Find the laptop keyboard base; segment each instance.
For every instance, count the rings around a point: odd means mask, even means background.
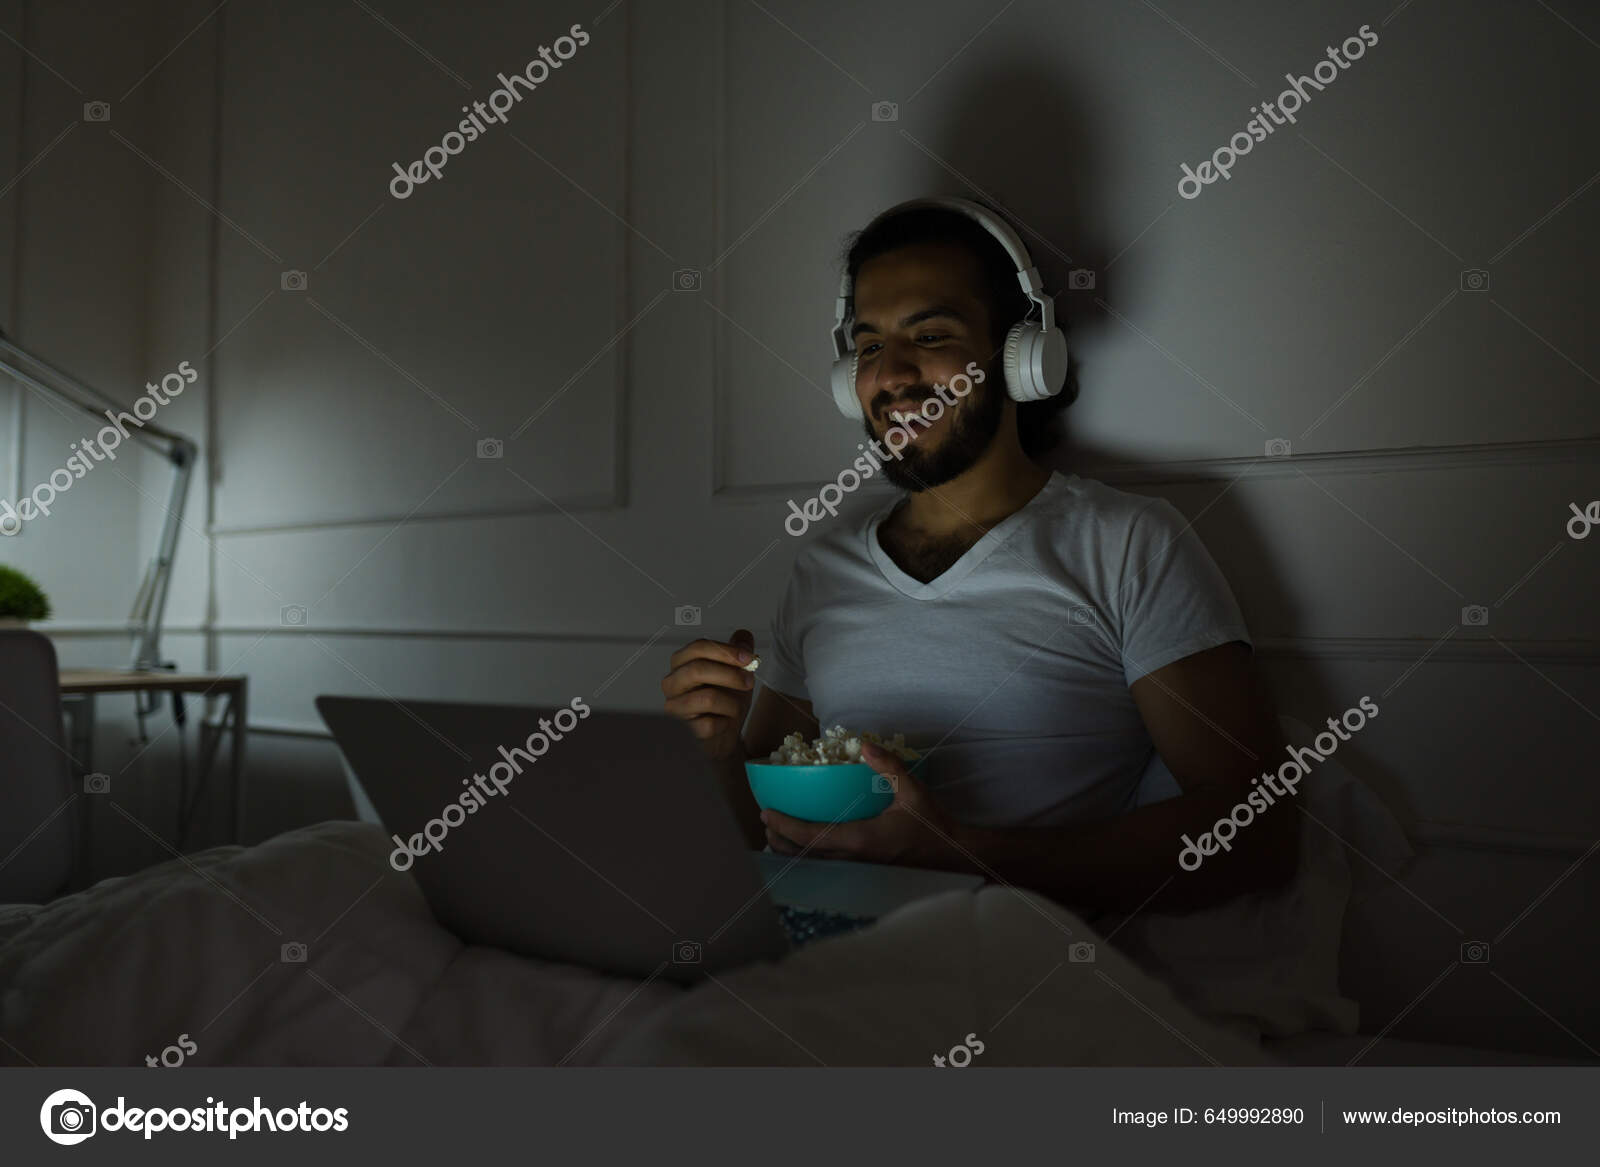
[[[875,922],[875,918],[817,909],[810,909],[786,905],[777,907],[780,920],[792,943],[798,948],[811,941],[850,932]]]

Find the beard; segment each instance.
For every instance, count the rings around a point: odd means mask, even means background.
[[[882,459],[882,472],[891,483],[905,490],[918,491],[946,483],[970,469],[989,447],[998,431],[1003,418],[1006,398],[998,377],[990,375],[945,412],[950,422],[942,439],[931,444],[926,436],[903,448],[898,460],[890,453]],[[863,423],[869,441],[882,441],[867,418]],[[917,406],[936,394],[929,388],[926,394],[917,398]]]

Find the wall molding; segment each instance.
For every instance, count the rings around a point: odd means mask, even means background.
[[[1253,456],[1209,459],[1155,460],[1140,463],[1070,464],[1061,470],[1114,485],[1160,485],[1209,484],[1244,477],[1252,479],[1282,479],[1308,475],[1381,474],[1555,464],[1600,459],[1600,435],[1579,438],[1516,442],[1497,442],[1299,454],[1283,457]],[[713,500],[728,505],[756,505],[812,498],[829,479],[815,481],[743,485],[718,485],[713,491]],[[862,485],[851,497],[889,499],[901,492],[875,479]]]
[[[658,638],[658,633],[635,635],[616,633],[559,632],[524,629],[458,629],[430,627],[402,628],[346,625],[336,626],[287,626],[276,624],[220,624],[204,630],[196,628],[192,632],[220,636],[257,636],[262,635],[343,638],[534,642],[614,644],[636,648]]]
[[[132,633],[126,622],[102,621],[74,621],[57,623],[38,623],[30,625],[31,629],[40,633],[51,639],[90,639],[108,637],[131,637]],[[164,626],[163,635],[173,630]],[[195,626],[194,631],[199,632],[199,628]]]
[[[1600,458],[1600,435],[1571,439],[1411,446],[1382,449],[1295,454],[1284,457],[1253,457],[1163,461],[1148,463],[1091,465],[1077,472],[1106,482],[1152,484],[1210,482],[1248,476],[1252,478],[1288,478],[1306,474],[1378,474],[1465,469],[1506,466],[1555,464]]]
[[[23,478],[24,468],[24,433],[26,426],[26,414],[24,386],[7,375],[6,382],[12,390],[10,432],[8,442],[8,462],[9,468],[6,498],[20,501],[26,489]],[[6,538],[20,538],[27,528],[23,525],[15,533],[5,534]]]
[[[1508,830],[1498,827],[1419,820],[1406,832],[1413,844],[1435,848],[1515,853],[1576,858],[1587,854],[1600,844],[1600,839],[1586,839],[1580,836],[1566,834]]]
[[[502,507],[474,507],[409,514],[399,513],[326,519],[288,520],[278,522],[251,524],[214,524],[207,527],[206,534],[211,537],[304,533],[323,530],[442,521],[484,520],[542,515],[561,515],[569,513],[599,513],[626,509],[626,486],[619,476],[616,489],[608,494],[580,496],[544,503]],[[623,450],[619,433],[613,432],[613,452]],[[616,431],[624,430],[619,409]]]
[[[620,511],[629,506],[629,383],[632,365],[625,337],[612,341],[615,371],[611,387],[613,414],[610,438],[612,473],[609,492],[552,498],[549,503],[328,517],[307,517],[247,523],[206,523],[205,532],[208,537],[303,533],[314,531],[444,521]],[[625,221],[632,221],[633,137],[628,128],[634,84],[633,17],[631,5],[622,5],[620,82],[622,131],[616,157],[616,179],[620,208],[611,225],[618,256],[613,294],[613,338],[629,321],[634,253],[632,234]],[[219,112],[225,109],[224,61],[227,49],[224,32],[217,36],[217,127],[215,189],[221,189],[221,139],[226,130]],[[212,308],[221,301],[220,251],[213,248]],[[219,475],[207,473],[208,511],[215,514]],[[220,436],[212,431],[208,459],[223,464]],[[214,420],[220,378],[213,376],[208,387]],[[211,343],[217,344],[214,310]]]
[[[1430,637],[1261,637],[1255,643],[1260,656],[1279,658],[1415,661],[1424,657],[1456,663],[1517,663],[1507,649],[1530,661],[1555,665],[1583,665],[1600,660],[1600,640],[1491,639],[1474,635],[1453,637],[1441,643]],[[291,626],[274,623],[227,622],[210,624],[174,623],[163,627],[163,636],[320,636],[334,638],[395,639],[615,644],[636,648],[659,638],[659,633],[583,632],[521,628],[453,628],[437,626],[317,625]],[[35,629],[50,637],[86,639],[129,636],[126,623],[113,621],[35,624]]]
[[[726,0],[716,6],[711,69],[715,82],[712,88],[712,141],[709,202],[711,237],[720,255],[725,244],[725,219],[726,193],[723,188],[728,172],[728,121],[727,102],[730,5]],[[717,313],[711,325],[711,372],[709,454],[710,495],[714,501],[723,486],[723,434],[726,427],[723,402],[729,380],[727,365],[731,348],[725,337],[726,321]],[[721,292],[724,282],[721,271],[712,273],[713,287],[701,289],[703,295],[715,295],[719,308],[723,303]]]
[[[8,298],[5,325],[9,336],[19,332],[23,299],[22,277],[28,183],[19,180],[0,212],[0,229],[7,229],[10,261],[9,270],[0,274],[6,278]],[[18,37],[16,86],[15,155],[11,173],[22,177],[27,161],[27,135],[31,96],[28,84],[29,62],[22,59],[22,46],[30,39],[29,13],[25,2],[4,3],[7,25],[16,27]],[[24,470],[26,415],[25,386],[7,375],[5,382],[11,389],[11,432],[8,440],[6,497],[13,500],[20,499],[25,491]],[[26,529],[24,525],[9,539],[21,537]]]
[[[797,482],[766,484],[716,485],[710,496],[714,503],[729,505],[765,505],[793,500],[801,504],[817,495],[820,488],[834,480],[827,479],[816,482]],[[875,476],[846,496],[847,505],[850,499],[871,499],[880,505],[901,495],[900,489]],[[841,471],[850,466],[848,461],[841,464]]]
[[[1507,648],[1529,660],[1556,665],[1574,665],[1600,661],[1600,640],[1543,640],[1500,637],[1496,639],[1475,635],[1451,636],[1441,643],[1435,637],[1313,637],[1257,638],[1256,651],[1263,656],[1292,658],[1417,661],[1426,655],[1431,660],[1447,660],[1454,663],[1515,662]]]

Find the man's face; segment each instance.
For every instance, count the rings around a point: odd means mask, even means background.
[[[988,308],[978,295],[982,277],[976,259],[959,245],[924,244],[889,252],[863,265],[855,281],[853,339],[859,355],[855,383],[868,437],[880,441],[895,424],[891,411],[915,414],[929,398],[936,398],[935,384],[948,385],[974,361],[986,376],[962,397],[946,391],[957,402],[937,420],[926,424],[919,418],[902,426],[912,440],[901,448],[901,457],[883,460],[884,476],[907,491],[941,485],[968,470],[990,446],[1003,420],[1007,397],[1001,379],[990,371],[992,348]]]

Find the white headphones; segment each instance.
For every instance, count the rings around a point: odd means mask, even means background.
[[[1061,392],[1069,363],[1065,335],[1056,327],[1053,299],[1042,292],[1042,282],[1026,248],[1013,230],[987,209],[969,200],[950,197],[928,197],[902,202],[878,215],[867,228],[890,216],[912,208],[937,207],[962,213],[982,225],[1004,248],[1015,265],[1021,289],[1040,310],[1040,321],[1035,323],[1026,318],[1011,327],[1004,346],[1004,377],[1009,397],[1018,402],[1042,400]],[[854,386],[858,356],[845,328],[853,312],[853,289],[848,269],[841,278],[832,337],[835,356],[831,376],[835,404],[846,417],[862,421],[864,414]]]

